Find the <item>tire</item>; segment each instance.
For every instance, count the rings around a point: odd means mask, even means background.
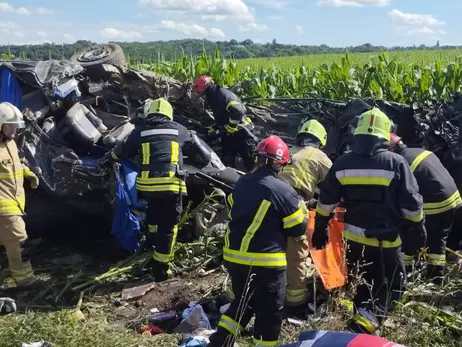
[[[113,44],[98,44],[100,45],[95,45],[75,54],[70,58],[70,62],[77,63],[85,67],[89,67],[97,65],[106,64],[110,64],[115,65],[121,67],[126,67],[127,63],[126,58],[122,49],[119,45]]]

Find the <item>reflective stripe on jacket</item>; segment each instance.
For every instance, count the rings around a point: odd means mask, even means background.
[[[443,165],[437,156],[432,152],[419,148],[412,148],[406,147],[397,153],[403,156],[409,164],[412,171],[419,185],[419,191],[423,198],[424,203],[423,206],[424,214],[431,215],[442,213],[462,205],[462,200],[454,180],[448,171]]]
[[[240,125],[253,130],[253,124],[250,118],[246,116],[246,108],[241,101],[233,92],[228,89],[214,85],[205,93],[207,100],[207,102],[213,113],[215,120],[217,126],[223,126],[230,134],[238,131]]]
[[[292,164],[284,167],[281,177],[287,181],[294,188],[303,193],[303,198],[307,201],[313,198],[317,185],[324,179],[332,165],[332,161],[328,158],[326,154],[319,149],[311,146],[303,147],[295,146],[291,148],[292,158]]]
[[[344,219],[345,223],[357,227],[361,230],[368,230],[380,228],[392,228],[400,225],[402,217],[410,222],[421,223],[423,220],[422,197],[419,193],[417,182],[404,158],[397,154],[382,148],[376,151],[371,155],[359,154],[352,152],[343,155],[334,162],[324,181],[320,186],[320,195],[317,207],[317,214],[327,217],[341,201],[346,210]]]
[[[25,193],[23,185],[24,183],[24,177],[29,175],[30,171],[26,166],[22,164],[19,157],[17,145],[14,141],[9,141],[5,142],[0,142],[0,215],[23,215],[25,210]]]
[[[177,171],[182,169],[183,163],[183,159],[181,147],[189,134],[186,128],[173,121],[171,121],[164,117],[155,117],[155,116],[147,119],[146,123],[135,128],[124,143],[117,146],[112,152],[112,156],[115,160],[116,158],[133,159],[138,153],[140,156],[140,168],[136,183],[138,191],[148,193],[170,192],[173,193],[187,193],[185,181],[183,178],[177,176]]]
[[[243,265],[277,268],[284,268],[287,264],[285,252],[287,237],[298,237],[306,234],[307,219],[306,214],[301,207],[300,199],[294,189],[267,169],[261,168],[254,172],[245,175],[240,178],[233,191],[228,197],[229,216],[230,220],[225,236],[224,253],[224,260],[230,262]]]

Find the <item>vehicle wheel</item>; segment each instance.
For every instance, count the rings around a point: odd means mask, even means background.
[[[126,58],[122,49],[119,45],[113,44],[102,44],[98,45],[95,45],[73,55],[69,60],[74,63],[78,63],[84,67],[93,66],[103,64],[110,64],[123,67],[127,66]]]

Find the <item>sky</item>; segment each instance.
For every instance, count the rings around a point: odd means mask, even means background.
[[[279,43],[303,45],[326,45],[340,47],[359,45],[366,43],[388,46],[435,45],[438,39],[441,45],[461,45],[462,22],[459,14],[462,9],[462,0],[118,0],[79,0],[75,1],[39,0],[10,0],[10,2],[0,2],[0,45],[11,44],[34,44],[46,42],[71,43],[77,40],[90,40],[96,42],[121,41],[151,41],[189,38],[206,39],[217,41],[250,39],[258,43],[271,42],[274,38]]]

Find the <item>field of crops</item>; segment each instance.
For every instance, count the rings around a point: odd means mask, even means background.
[[[356,97],[369,97],[407,103],[432,99],[449,98],[451,92],[460,92],[462,85],[462,50],[432,50],[383,53],[360,53],[341,55],[316,55],[297,57],[266,58],[235,60],[223,59],[217,49],[213,56],[190,57],[184,56],[174,62],[166,62],[160,61],[152,65],[142,64],[135,67],[154,71],[171,76],[181,81],[191,81],[201,73],[210,74],[219,85],[230,86],[240,82],[245,96],[270,97],[298,97],[315,96],[340,100],[345,100]]]

